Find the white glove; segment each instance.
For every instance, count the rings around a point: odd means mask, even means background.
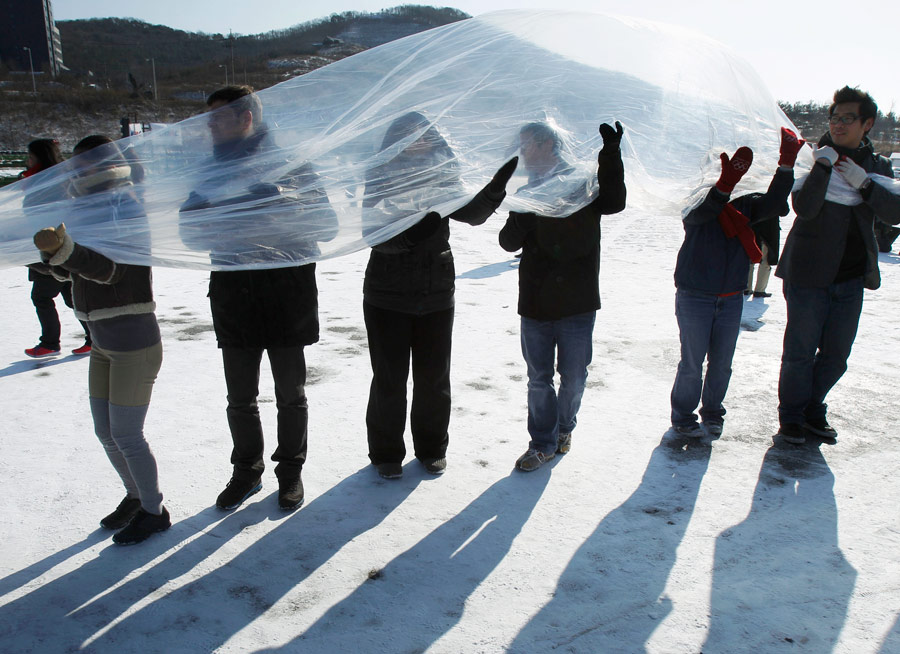
[[[845,158],[833,166],[840,173],[849,184],[858,190],[862,188],[863,184],[867,181],[868,177],[867,173],[864,169],[849,158]]]
[[[823,160],[828,162],[828,164],[833,166],[839,160],[839,154],[832,147],[828,146],[819,147],[813,146],[813,156],[816,161]]]

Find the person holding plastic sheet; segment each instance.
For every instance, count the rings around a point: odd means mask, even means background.
[[[459,193],[460,183],[454,153],[433,124],[422,114],[413,111],[392,122],[381,143],[382,153],[405,139],[411,141],[396,156],[369,171],[363,201],[364,235],[368,238],[395,213],[414,208],[428,212],[419,222],[382,243],[373,245],[365,275],[363,307],[373,374],[366,417],[369,458],[382,478],[400,478],[406,450],[404,443],[407,403],[407,383],[411,358],[414,385],[410,421],[414,452],[428,473],[437,475],[445,472],[451,402],[450,373],[455,281],[454,263],[449,243],[449,219],[476,225],[483,224],[505,198],[505,186],[517,166],[517,157],[505,164],[488,184],[468,204],[444,217],[429,208]]]
[[[118,263],[91,249],[78,245],[61,225],[40,230],[33,237],[48,271],[61,279],[71,280],[75,314],[87,323],[94,339],[89,362],[89,396],[95,431],[126,490],[126,496],[114,511],[101,520],[101,527],[120,530],[112,537],[115,543],[125,545],[141,542],[153,534],[167,529],[172,525],[159,488],[156,460],[144,436],[143,429],[154,383],[162,362],[162,344],[155,314],[150,267]],[[144,213],[131,191],[129,166],[109,137],[96,135],[84,138],[74,149],[80,174],[73,179],[73,191],[77,196],[73,214],[81,203],[92,204],[95,211],[102,207],[90,196],[101,193],[100,202],[108,206],[109,219],[119,221],[144,221]]]
[[[718,437],[722,432],[726,410],[722,404],[729,384],[743,306],[743,292],[751,264],[760,262],[763,255],[757,244],[753,227],[788,214],[787,199],[794,182],[793,167],[798,153],[804,142],[790,130],[782,127],[779,165],[766,193],[750,193],[731,199],[734,187],[750,167],[754,155],[748,147],[740,147],[730,159],[724,152],[721,156],[722,171],[719,179],[697,206],[686,212],[683,221],[685,236],[678,254],[674,276],[676,288],[675,310],[679,328],[681,356],[671,394],[671,423],[675,434],[690,438],[702,438],[704,434],[695,411],[700,404],[699,414],[708,435]],[[705,379],[702,370],[705,358],[706,362]]]
[[[796,218],[787,239],[775,275],[783,279],[787,313],[779,386],[779,434],[790,443],[804,443],[810,434],[832,442],[838,437],[835,429],[828,423],[825,397],[847,369],[847,362],[857,331],[865,288],[879,288],[878,249],[874,229],[876,219],[891,225],[900,224],[900,198],[889,159],[876,154],[867,135],[874,123],[878,108],[869,94],[847,86],[836,91],[829,112],[829,130],[814,149],[815,164],[792,197]]]
[[[304,497],[301,473],[307,454],[308,405],[305,393],[306,371],[304,347],[318,341],[319,333],[315,263],[305,265],[244,270],[213,271],[210,275],[209,298],[217,341],[222,353],[227,393],[227,415],[233,443],[233,475],[215,502],[223,510],[233,510],[262,488],[261,476],[264,469],[264,441],[257,400],[261,357],[267,351],[274,381],[277,413],[277,447],[272,456],[279,487],[277,504],[286,511],[301,507]],[[181,208],[180,230],[183,241],[191,248],[209,251],[212,263],[279,263],[318,253],[317,240],[329,240],[338,234],[337,218],[311,166],[307,163],[276,183],[261,182],[267,170],[266,154],[275,148],[263,119],[261,102],[248,86],[227,86],[212,93],[207,100],[214,166],[219,173],[200,184]],[[244,186],[237,195],[221,197],[224,189]],[[315,237],[305,238],[303,227],[315,231]]]
[[[37,345],[24,351],[28,357],[41,358],[59,354],[61,348],[60,343],[61,325],[54,301],[55,296],[61,295],[66,306],[72,308],[71,283],[59,281],[51,275],[42,273],[39,266],[29,267],[28,279],[33,283],[31,297],[41,328],[41,336]],[[22,173],[22,178],[28,178],[63,161],[57,140],[52,139],[38,139],[28,143],[27,169]],[[66,197],[63,188],[39,191],[27,194],[24,199],[25,208],[36,205],[56,201]],[[83,345],[73,350],[73,354],[81,355],[89,353],[91,349],[91,337],[87,325],[81,321],[85,334],[85,341]]]
[[[558,454],[568,452],[587,377],[587,368],[592,356],[592,336],[596,313],[600,306],[599,281],[601,216],[621,212],[627,202],[620,145],[624,129],[617,121],[614,128],[605,123],[599,127],[604,144],[598,155],[599,194],[585,207],[564,218],[556,218],[527,213],[511,212],[499,235],[500,246],[510,253],[522,249],[519,271],[518,312],[520,316],[521,345],[528,376],[528,429],[530,440],[528,449],[516,462],[516,468],[525,471],[535,470]],[[529,181],[520,191],[535,189],[553,179],[570,174],[573,169],[561,156],[559,135],[546,123],[529,123],[520,130],[520,150]],[[554,387],[554,362],[560,374],[559,392]]]

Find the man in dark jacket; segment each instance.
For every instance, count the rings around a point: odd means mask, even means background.
[[[731,200],[735,185],[751,166],[753,156],[750,148],[740,147],[731,159],[722,153],[722,175],[700,204],[687,212],[683,219],[685,236],[678,254],[674,277],[677,290],[675,307],[679,330],[681,356],[671,394],[671,423],[676,434],[691,438],[704,437],[704,431],[698,422],[697,405],[701,405],[699,413],[708,434],[716,438],[722,433],[725,411],[723,404],[732,372],[732,362],[739,333],[743,304],[742,294],[751,264],[760,261],[762,254],[756,243],[753,226],[788,213],[787,199],[794,181],[793,166],[803,142],[790,130],[782,128],[779,165],[766,193],[749,193]],[[705,358],[707,362],[705,379],[702,368]]]
[[[775,275],[783,279],[788,318],[785,330],[779,385],[779,433],[790,443],[804,443],[809,433],[833,442],[837,435],[826,419],[825,396],[844,373],[858,327],[864,288],[879,288],[878,251],[874,230],[875,217],[888,224],[900,223],[900,197],[878,180],[893,176],[889,160],[875,154],[867,135],[874,123],[878,108],[868,94],[847,86],[837,91],[829,111],[829,133],[822,137],[814,153],[815,163],[800,187],[791,195],[796,216]]]
[[[530,439],[528,450],[516,462],[517,468],[524,471],[535,470],[558,453],[566,453],[569,449],[592,355],[592,335],[596,312],[600,308],[599,281],[601,215],[621,212],[625,208],[626,192],[620,146],[622,127],[617,121],[615,128],[605,123],[599,127],[604,144],[598,156],[599,193],[590,204],[562,219],[512,211],[499,236],[500,245],[509,252],[522,251],[519,273],[518,313],[521,317],[521,343],[528,374],[528,428]],[[530,123],[520,130],[520,152],[529,180],[526,189],[536,188],[550,180],[573,172],[560,153],[558,135],[545,123]],[[554,358],[560,375],[559,393],[554,388]]]
[[[307,402],[305,394],[306,368],[303,347],[318,341],[317,289],[314,264],[263,269],[214,271],[210,275],[209,295],[216,338],[222,351],[228,403],[227,414],[233,442],[231,480],[217,498],[217,507],[230,511],[261,489],[261,474],[264,469],[264,442],[257,401],[260,363],[264,349],[268,354],[275,385],[278,446],[272,456],[279,485],[278,500],[280,508],[291,511],[302,505],[304,494],[300,473],[307,454]],[[283,261],[283,250],[318,252],[315,242],[285,244],[285,229],[277,230],[277,222],[290,220],[319,225],[316,238],[325,241],[337,235],[337,220],[324,192],[316,187],[315,173],[308,164],[277,184],[259,183],[260,167],[249,160],[272,147],[267,129],[261,121],[262,106],[250,87],[228,86],[215,92],[206,100],[210,110],[209,125],[214,147],[214,160],[223,173],[203,183],[182,208],[181,235],[188,247],[209,250],[213,264],[266,260]],[[248,189],[239,197],[209,200],[217,188],[247,178]],[[235,210],[233,218],[220,216],[211,223],[203,221],[202,210],[241,204],[245,214]],[[307,189],[298,200],[284,198],[284,187]],[[241,229],[228,229],[225,222],[240,222]]]

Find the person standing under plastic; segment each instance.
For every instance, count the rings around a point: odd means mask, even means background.
[[[877,117],[877,106],[869,94],[847,86],[835,92],[829,111],[829,129],[814,150],[815,163],[800,187],[791,195],[796,216],[775,274],[783,280],[787,314],[778,391],[779,434],[788,442],[802,445],[810,434],[834,443],[838,432],[828,423],[825,397],[847,369],[847,363],[858,328],[865,288],[876,290],[881,284],[874,224],[876,220],[893,225],[900,223],[900,203],[889,159],[876,154],[867,135]]]
[[[407,404],[407,381],[412,360],[413,390],[410,424],[415,455],[428,473],[438,475],[445,471],[451,403],[450,373],[455,284],[454,262],[449,242],[449,218],[472,225],[482,225],[505,198],[505,187],[518,162],[514,158],[500,169],[489,184],[464,206],[444,217],[430,210],[420,221],[394,237],[373,246],[364,279],[364,315],[373,374],[366,417],[369,458],[382,478],[400,479],[406,450],[404,440]],[[391,205],[407,200],[427,203],[423,196],[438,198],[459,189],[458,166],[450,146],[424,115],[412,111],[391,123],[380,146],[382,152],[404,139],[412,141],[392,159],[368,172],[363,205],[364,235],[368,237],[389,219]]]
[[[743,304],[742,292],[751,266],[762,258],[752,227],[763,222],[776,221],[789,211],[787,200],[794,182],[793,167],[803,142],[790,130],[782,127],[779,165],[766,193],[749,193],[731,200],[731,193],[752,164],[753,152],[747,147],[740,147],[730,159],[725,153],[721,154],[721,176],[699,205],[686,212],[683,221],[685,236],[678,254],[674,277],[677,290],[675,306],[679,331],[681,356],[670,397],[672,428],[677,435],[692,438],[700,438],[707,434],[716,438],[722,433],[726,411],[723,404],[732,372],[732,363],[739,333]],[[697,404],[703,427],[698,423]],[[705,378],[703,374],[704,359],[706,363]]]
[[[157,462],[142,432],[153,386],[162,362],[162,344],[155,312],[150,267],[118,263],[99,253],[75,242],[61,223],[57,228],[44,228],[35,234],[34,240],[49,271],[72,282],[75,314],[88,323],[94,340],[89,363],[89,397],[95,431],[126,490],[126,496],[114,511],[100,520],[103,528],[119,530],[112,538],[119,545],[136,544],[172,526],[158,483]],[[79,174],[73,180],[73,190],[94,208],[108,205],[110,215],[126,230],[128,221],[145,221],[144,213],[131,191],[130,168],[110,138],[96,135],[84,138],[74,148]],[[87,197],[104,193],[100,200]],[[145,227],[138,227],[136,234],[146,232]]]
[[[592,337],[596,314],[600,306],[599,283],[601,216],[620,212],[625,208],[626,192],[620,146],[623,127],[616,121],[615,128],[605,123],[598,128],[604,142],[598,156],[599,194],[588,205],[564,218],[545,217],[530,213],[511,212],[499,235],[500,246],[508,252],[522,251],[519,269],[518,313],[521,317],[520,331],[522,352],[527,366],[529,448],[515,463],[520,471],[533,471],[559,454],[568,453],[587,378],[587,369],[592,357]],[[546,123],[529,123],[520,130],[520,151],[529,180],[524,189],[536,188],[550,180],[571,173],[572,169],[561,155],[559,135]],[[554,362],[560,375],[559,392],[554,387]]]
[[[54,300],[60,294],[66,306],[72,309],[71,283],[59,281],[51,275],[41,273],[38,268],[29,267],[28,279],[33,283],[31,297],[41,328],[41,334],[38,344],[24,350],[26,355],[33,358],[40,358],[57,355],[61,349],[60,339],[61,327]],[[57,140],[52,139],[38,139],[28,143],[27,169],[22,173],[22,178],[28,178],[63,161]],[[28,194],[26,188],[25,208],[62,199],[63,195],[62,189],[52,193],[42,192]],[[81,320],[85,335],[85,343],[71,352],[77,355],[89,354],[91,348],[91,336],[86,324]]]
[[[278,506],[288,512],[303,505],[304,491],[301,474],[307,455],[308,404],[305,393],[306,369],[304,347],[319,341],[317,288],[314,263],[304,265],[236,270],[215,270],[210,274],[209,299],[217,342],[222,354],[227,394],[227,417],[233,445],[231,479],[215,500],[218,508],[231,511],[261,489],[264,468],[264,439],[258,404],[260,363],[266,351],[273,376],[277,414],[277,447],[272,455],[278,484]],[[338,230],[337,220],[310,164],[303,165],[291,178],[279,180],[277,184],[261,182],[272,163],[263,159],[276,147],[262,116],[262,105],[257,95],[248,86],[227,86],[208,96],[208,122],[214,153],[209,165],[211,177],[202,183],[181,208],[180,236],[187,246],[209,251],[212,264],[259,263],[268,255],[275,264],[305,248],[312,255],[317,249],[315,242],[303,243],[302,221],[322,225],[321,241],[334,238]],[[230,186],[241,188],[241,196],[212,199]],[[297,241],[293,243],[281,221],[297,223]],[[302,199],[284,197],[294,186],[305,188]],[[238,206],[247,206],[247,215],[241,215]],[[210,211],[215,217],[203,218]]]

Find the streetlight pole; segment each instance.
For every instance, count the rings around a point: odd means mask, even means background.
[[[149,61],[151,62],[152,68],[153,91],[154,95],[154,100],[158,103],[158,96],[156,76],[155,69],[155,58],[150,58]]]
[[[28,51],[30,67],[31,75],[33,86],[33,94],[36,95],[36,86],[34,69],[33,65],[32,52],[30,47],[24,46],[23,49]]]
[[[224,68],[225,74],[225,86],[228,86],[228,68],[227,64],[221,64],[217,67]]]

